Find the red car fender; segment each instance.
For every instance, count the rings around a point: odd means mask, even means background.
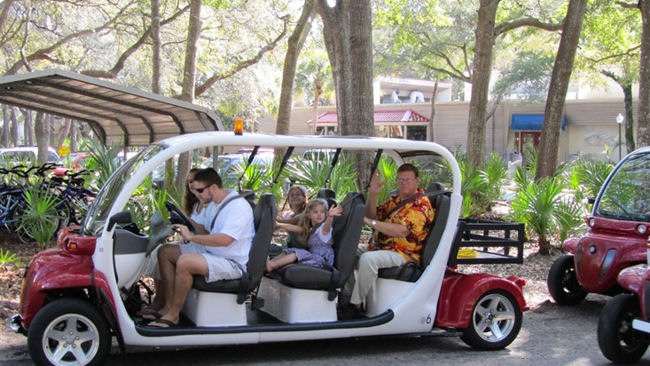
[[[74,255],[62,250],[52,249],[37,254],[31,262],[25,277],[21,297],[20,312],[23,326],[27,329],[38,311],[44,306],[48,292],[76,290],[94,288],[99,296],[110,303],[110,309],[113,314],[106,314],[114,317],[115,311],[115,301],[108,285],[108,281],[102,272],[95,270],[90,256]],[[108,319],[112,323],[115,319]]]
[[[473,274],[464,274],[448,271],[443,281],[439,302],[438,311],[436,317],[435,326],[443,328],[468,328],[472,311],[474,306],[480,297],[486,293],[495,290],[502,290],[510,294],[514,297],[522,311],[528,310],[523,294],[522,288],[524,281],[516,277],[503,278],[498,276],[483,273]]]
[[[575,255],[580,238],[581,237],[572,237],[565,240],[562,244],[562,249],[567,253]]]
[[[646,280],[647,264],[640,264],[623,269],[619,274],[617,280],[620,286],[629,291],[639,296],[640,296],[644,285]]]

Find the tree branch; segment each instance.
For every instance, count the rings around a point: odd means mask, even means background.
[[[256,55],[249,59],[240,62],[231,69],[225,72],[217,74],[214,74],[203,83],[195,88],[195,97],[197,97],[205,92],[214,85],[217,81],[225,79],[250,66],[258,62],[264,54],[274,49],[281,40],[283,39],[287,32],[288,28],[289,16],[282,16],[283,24],[283,30],[274,40],[260,49]]]
[[[561,30],[563,26],[563,22],[561,23],[548,23],[542,22],[535,18],[522,18],[511,21],[502,23],[496,26],[494,31],[497,36],[514,29],[526,26],[538,28],[549,31],[554,31]]]
[[[102,25],[92,29],[88,29],[73,33],[67,35],[51,45],[47,47],[38,50],[26,57],[26,60],[21,59],[11,66],[6,73],[6,75],[13,75],[22,67],[26,65],[25,62],[27,62],[48,57],[50,57],[46,55],[70,41],[76,38],[104,30],[117,21],[126,10],[137,1],[133,0],[119,11],[115,16]]]
[[[595,59],[583,56],[583,58],[593,63],[599,63],[612,59],[624,56],[632,56],[636,57],[638,55],[633,51],[635,51],[641,48],[641,44],[631,48],[622,53],[619,53],[606,56],[599,59]]]
[[[466,82],[470,83],[471,81],[472,80],[468,77],[462,74],[458,74],[450,71],[449,70],[440,68],[423,62],[421,65],[430,69],[430,70],[450,76],[452,78],[460,80]]]
[[[122,53],[115,64],[111,69],[106,71],[102,70],[87,70],[81,71],[81,74],[93,77],[112,79],[116,77],[117,75],[123,68],[127,59],[145,43],[150,36],[153,28],[150,25],[137,41]],[[173,15],[169,18],[159,23],[161,26],[165,25],[173,21],[189,9],[189,5],[186,6]]]
[[[623,1],[616,1],[616,4],[624,8],[640,8],[642,0],[640,0],[634,3],[631,3]]]
[[[9,10],[9,9],[15,0],[6,0],[3,5],[2,11],[0,14],[0,33],[4,27],[4,25],[6,21]]]

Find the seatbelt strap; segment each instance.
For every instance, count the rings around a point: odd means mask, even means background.
[[[252,192],[247,192],[233,196],[228,198],[220,205],[211,222],[210,227],[210,231],[212,231],[214,225],[219,214],[224,207],[232,201],[238,198],[243,198],[247,197],[252,194],[254,194],[254,192],[250,191]]]

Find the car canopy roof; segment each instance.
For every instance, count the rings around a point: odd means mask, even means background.
[[[0,77],[0,103],[11,105],[87,122],[104,144],[119,144],[125,146],[145,146],[155,141],[176,135],[194,132],[224,130],[221,122],[215,113],[205,108],[179,100],[147,92],[131,87],[126,87],[102,80],[62,70],[47,70],[23,74]]]

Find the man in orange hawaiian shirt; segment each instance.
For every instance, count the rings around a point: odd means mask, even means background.
[[[360,256],[357,275],[350,303],[358,308],[365,300],[366,296],[376,280],[379,269],[400,266],[408,262],[419,264],[423,245],[430,230],[435,214],[434,210],[428,198],[424,196],[413,199],[398,209],[394,210],[401,202],[415,196],[424,194],[424,190],[418,188],[420,183],[418,169],[411,164],[403,164],[397,171],[398,194],[393,196],[386,202],[377,207],[377,197],[382,188],[382,184],[378,172],[371,179],[366,206],[366,214],[363,222],[377,230],[377,245],[369,247],[368,251]]]

